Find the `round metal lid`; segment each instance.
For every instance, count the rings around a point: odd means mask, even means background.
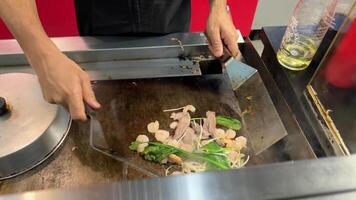
[[[11,73],[7,74],[0,74],[0,97],[2,97],[2,106],[4,111],[4,101],[7,112],[0,114],[0,180],[18,175],[32,168],[45,160],[59,145],[65,137],[69,129],[71,121],[69,114],[60,106],[45,102],[42,96],[41,89],[36,76],[31,74],[17,73]]]

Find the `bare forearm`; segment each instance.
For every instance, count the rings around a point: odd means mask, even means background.
[[[222,9],[226,10],[227,0],[209,0],[210,4],[210,8],[212,9],[216,9],[218,10]]]
[[[0,0],[0,16],[18,41],[25,53],[30,63],[37,73],[39,81],[41,85],[43,95],[46,101],[63,105],[68,108],[73,119],[82,120],[86,119],[84,104],[85,101],[91,107],[95,109],[101,108],[99,103],[98,103],[92,90],[88,74],[81,69],[77,64],[68,58],[62,53],[58,49],[50,40],[43,29],[38,16],[36,7],[35,0]]]
[[[230,14],[227,9],[227,0],[210,0],[210,14],[208,18],[206,27],[205,32],[209,44],[209,48],[215,57],[220,57],[224,55],[224,51],[231,56],[236,57],[239,55],[239,52],[237,44],[237,40],[238,36]]]
[[[48,37],[43,29],[38,16],[36,7],[35,0],[0,0],[0,16],[19,43],[26,55],[30,63],[33,67],[42,66],[35,62],[40,62],[41,59],[50,55],[59,51],[58,50]]]

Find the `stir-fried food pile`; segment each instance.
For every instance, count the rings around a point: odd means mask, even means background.
[[[171,130],[162,130],[158,121],[152,122],[147,125],[148,134],[154,136],[155,141],[150,141],[148,136],[143,134],[138,136],[136,140],[130,144],[130,149],[139,153],[144,159],[163,164],[170,164],[166,171],[166,175],[176,175],[185,173],[200,172],[208,170],[222,170],[242,167],[248,162],[249,156],[245,156],[242,152],[246,145],[247,141],[245,137],[241,136],[237,136],[236,131],[241,130],[241,123],[239,120],[225,116],[216,116],[216,112],[206,111],[206,117],[192,118],[190,114],[195,112],[195,106],[188,105],[180,108],[165,110],[162,112],[172,112],[170,117],[173,121],[169,126]]]

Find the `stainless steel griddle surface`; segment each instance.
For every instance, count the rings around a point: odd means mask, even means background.
[[[210,75],[176,78],[141,79],[137,80],[129,80],[101,81],[94,84],[94,89],[98,99],[104,107],[98,112],[98,118],[102,123],[105,135],[111,148],[117,152],[119,157],[124,158],[132,162],[137,166],[146,168],[153,173],[159,175],[164,175],[164,169],[158,164],[154,164],[144,160],[135,153],[129,150],[130,143],[134,141],[139,134],[145,134],[154,139],[152,134],[147,133],[147,124],[158,119],[160,123],[160,129],[169,130],[169,125],[172,121],[170,117],[171,112],[164,112],[162,110],[181,107],[190,104],[196,106],[197,112],[190,114],[194,117],[205,117],[205,111],[214,111],[219,115],[224,115],[240,119],[240,110],[238,106],[237,100],[231,87],[228,77],[222,74]],[[239,134],[245,134],[242,130]]]
[[[147,133],[147,124],[158,119],[161,129],[169,130],[169,125],[172,121],[169,117],[171,113],[164,113],[163,110],[173,108],[181,107],[190,104],[195,106],[197,110],[191,117],[204,117],[206,111],[214,111],[219,115],[224,115],[240,119],[244,123],[241,117],[241,113],[237,99],[227,76],[223,74],[215,74],[213,75],[208,75],[188,77],[127,80],[99,81],[94,84],[94,89],[99,101],[104,107],[98,112],[98,119],[102,124],[107,141],[112,149],[116,152],[116,156],[124,159],[138,167],[144,168],[154,174],[160,175],[164,175],[164,170],[162,166],[142,159],[138,154],[129,150],[130,143],[135,140],[139,134],[146,134],[152,138],[152,134]],[[245,153],[251,156],[249,165],[285,161],[290,159],[289,152],[283,150],[283,146],[275,145],[265,151],[257,156],[253,155],[250,145]],[[245,136],[250,140],[249,134],[245,127],[236,134]]]

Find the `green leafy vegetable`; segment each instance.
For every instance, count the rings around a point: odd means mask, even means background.
[[[221,147],[221,146],[214,142],[211,142],[207,144],[201,147],[203,148],[201,148],[204,152],[209,153],[223,153],[225,152],[225,148]]]
[[[141,153],[143,154],[145,159],[157,162],[160,162],[165,159],[171,154],[173,154],[177,153],[177,149],[171,148],[164,146],[150,145],[145,148],[145,150]]]
[[[241,128],[241,122],[237,119],[231,117],[225,116],[223,116],[219,115],[221,116],[216,116],[216,122],[217,124],[225,127],[228,128],[235,130],[240,130]],[[207,118],[203,118],[199,117],[197,118],[191,118],[192,121],[201,120],[205,119]]]
[[[204,155],[208,157],[209,157],[210,162],[208,162],[207,163],[207,170],[211,170],[224,169],[230,169],[231,167],[230,162],[226,156],[220,155],[210,154],[212,155]],[[215,164],[216,163],[219,163],[219,167],[215,167],[217,166],[211,163],[213,160]]]
[[[228,128],[235,130],[240,130],[241,128],[241,122],[237,119],[231,117],[225,116],[217,116],[216,118],[216,122],[217,124],[225,127]]]
[[[231,169],[230,163],[227,158],[223,155],[216,155],[217,151],[211,150],[217,148],[210,145],[205,149],[209,149],[212,151],[207,150],[207,151],[201,153],[195,152],[188,152],[178,148],[160,143],[156,142],[148,142],[148,146],[145,149],[141,154],[145,159],[156,162],[160,162],[166,158],[171,154],[175,154],[183,158],[188,158],[207,163],[210,169]],[[138,146],[141,143],[136,141],[131,143],[130,148],[132,150],[137,150]]]
[[[137,141],[135,141],[130,144],[129,149],[133,151],[137,151],[139,144],[141,144],[141,142]]]

